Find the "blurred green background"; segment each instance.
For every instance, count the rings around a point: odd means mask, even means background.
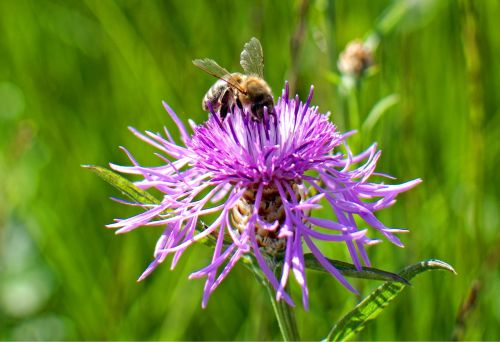
[[[193,67],[192,58],[211,57],[230,70],[239,70],[239,54],[244,43],[255,35],[262,43],[266,60],[265,75],[277,97],[287,78],[296,92],[305,97],[311,83],[316,87],[314,102],[322,112],[332,111],[332,119],[342,131],[355,128],[349,114],[352,109],[335,84],[338,55],[348,42],[379,31],[381,40],[375,55],[377,73],[362,80],[355,99],[361,123],[379,99],[394,93],[399,95],[399,102],[385,113],[370,130],[362,129],[352,142],[361,148],[376,140],[383,151],[378,170],[397,176],[402,181],[421,177],[425,182],[399,198],[398,204],[378,216],[389,226],[408,227],[412,233],[402,236],[407,248],[399,249],[386,242],[369,250],[374,266],[392,271],[433,256],[454,265],[459,276],[438,272],[422,275],[374,322],[357,338],[392,340],[500,339],[500,285],[499,180],[500,124],[498,92],[500,85],[500,32],[495,25],[500,9],[499,1],[346,1],[322,0],[280,1],[129,1],[0,0],[0,340],[18,339],[153,340],[280,340],[280,336],[267,295],[250,273],[240,264],[217,290],[204,311],[201,307],[203,280],[188,281],[187,274],[208,264],[211,251],[202,245],[189,250],[173,272],[166,263],[140,284],[135,281],[150,261],[159,229],[141,229],[118,237],[103,227],[115,218],[133,215],[136,211],[108,199],[119,194],[80,164],[128,163],[118,146],[127,146],[146,166],[157,163],[152,149],[129,133],[127,126],[156,131],[173,126],[160,104],[165,99],[183,119],[201,122],[208,116],[200,109],[202,96],[215,80]],[[359,301],[329,276],[311,271],[308,275],[311,298],[311,310],[296,309],[302,338],[315,341],[324,337],[332,324]],[[353,281],[365,296],[378,285],[375,281]],[[335,255],[337,247],[325,247],[325,253]]]

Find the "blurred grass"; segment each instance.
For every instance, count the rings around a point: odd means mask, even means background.
[[[184,120],[202,121],[207,115],[199,109],[202,96],[214,80],[190,65],[193,58],[212,57],[231,70],[238,70],[239,51],[252,35],[262,40],[266,62],[265,75],[277,96],[285,79],[293,80],[292,88],[304,97],[311,83],[315,85],[314,103],[324,112],[332,110],[332,118],[343,130],[350,129],[347,111],[327,73],[336,70],[337,55],[351,39],[362,38],[371,31],[392,1],[327,1],[265,2],[193,1],[188,6],[182,1],[122,1],[0,0],[0,253],[0,339],[173,340],[222,339],[230,340],[279,339],[279,332],[264,291],[243,267],[237,267],[211,298],[207,309],[201,310],[202,281],[187,281],[188,273],[207,264],[211,252],[202,246],[192,249],[172,272],[166,264],[140,285],[135,280],[149,262],[158,232],[148,228],[117,237],[102,227],[114,218],[130,216],[135,211],[106,199],[118,194],[90,172],[80,168],[80,164],[128,163],[117,147],[126,145],[144,164],[158,163],[147,146],[132,136],[126,126],[159,131],[163,125],[172,126],[159,101],[166,100]],[[452,338],[491,340],[499,340],[500,307],[499,198],[500,182],[495,170],[500,157],[499,71],[500,35],[495,23],[500,4],[495,1],[425,1],[405,14],[399,14],[378,28],[383,32],[376,56],[379,72],[362,83],[358,97],[361,119],[365,119],[377,100],[396,92],[401,100],[377,121],[373,129],[354,138],[362,146],[376,140],[383,151],[379,169],[405,180],[421,177],[425,183],[402,197],[395,206],[379,215],[388,225],[411,228],[403,251],[385,243],[369,250],[374,266],[394,271],[430,256],[452,263],[459,275],[455,278],[440,272],[423,276],[358,337],[371,340],[444,340]],[[303,339],[324,338],[333,321],[345,314],[358,300],[329,278],[310,271],[311,311],[296,310]],[[475,281],[481,283],[475,306],[455,324],[457,314]],[[377,283],[356,282],[366,295]]]

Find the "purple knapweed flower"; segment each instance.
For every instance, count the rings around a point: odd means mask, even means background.
[[[288,84],[278,100],[271,116],[266,112],[261,120],[255,121],[249,113],[236,107],[223,119],[213,112],[206,123],[197,126],[191,123],[194,133],[190,136],[181,121],[165,102],[165,108],[178,127],[185,147],[178,145],[165,128],[165,137],[149,132],[142,134],[133,129],[134,134],[159,150],[164,166],[143,167],[127,152],[133,165],[128,167],[112,165],[113,169],[124,173],[140,175],[145,179],[134,183],[142,189],[154,188],[165,194],[159,205],[143,204],[144,212],[128,219],[118,220],[108,227],[118,228],[117,233],[124,233],[141,226],[165,226],[164,230],[156,245],[153,261],[138,280],[145,279],[169,254],[173,254],[172,269],[189,245],[210,236],[215,240],[212,262],[204,268],[191,274],[190,278],[206,277],[202,306],[206,306],[209,297],[242,256],[251,253],[269,282],[275,288],[277,300],[284,299],[290,306],[295,304],[285,289],[291,272],[301,287],[303,306],[308,309],[308,292],[305,272],[304,251],[305,245],[320,264],[352,292],[356,292],[336,268],[330,264],[317,246],[317,241],[344,242],[356,267],[370,264],[364,246],[380,242],[367,237],[367,228],[359,227],[360,223],[373,228],[397,246],[402,246],[401,241],[393,234],[407,231],[386,227],[375,217],[374,212],[394,204],[396,196],[420,183],[419,178],[397,186],[371,182],[380,153],[374,144],[359,155],[351,154],[344,140],[353,133],[340,134],[325,114],[318,113],[318,107],[311,107],[312,89],[306,102],[302,103],[298,98],[289,99]],[[328,204],[335,219],[311,217],[311,211],[320,207]],[[281,273],[276,276],[267,261],[271,257],[282,261]],[[205,225],[200,223],[200,217],[210,214],[214,218]],[[345,155],[334,148],[345,145]]]

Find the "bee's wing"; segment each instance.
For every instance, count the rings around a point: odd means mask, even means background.
[[[208,58],[198,59],[193,60],[193,64],[197,67],[209,74],[226,82],[231,86],[243,93],[246,93],[239,84],[235,83],[230,80],[231,73],[219,65],[213,60]]]
[[[257,38],[253,37],[250,41],[245,44],[240,56],[240,63],[243,69],[247,75],[256,75],[263,79],[263,74],[264,62],[262,46]]]

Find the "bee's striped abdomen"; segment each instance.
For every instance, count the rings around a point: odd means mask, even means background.
[[[208,90],[203,99],[202,103],[202,107],[204,111],[209,111],[208,102],[211,104],[212,108],[215,112],[219,110],[221,106],[221,98],[228,89],[227,83],[223,80],[219,80],[213,84]]]

